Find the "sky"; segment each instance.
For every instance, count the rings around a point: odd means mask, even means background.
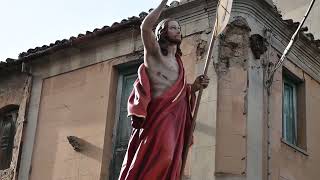
[[[0,61],[4,61],[7,58],[18,58],[19,53],[27,51],[28,49],[50,44],[57,40],[68,39],[72,36],[76,36],[87,31],[92,31],[96,28],[101,28],[106,25],[112,25],[113,22],[119,22],[123,19],[133,16],[138,16],[140,12],[147,11],[151,8],[155,8],[162,0],[86,0],[0,0]],[[287,0],[274,0],[275,4],[280,5],[280,10],[285,12],[285,8],[289,10],[287,14],[285,13],[285,18],[293,17],[296,21],[300,21],[305,12],[310,0],[292,0],[293,4],[301,8],[288,7]],[[320,18],[320,1],[317,1],[315,6],[308,19],[306,24],[313,33],[320,31],[320,25],[315,20]],[[315,33],[318,34],[316,38],[320,38],[320,33]],[[173,0],[168,0],[169,5]],[[314,22],[309,20],[314,19]],[[300,5],[296,3],[301,2]]]
[[[72,36],[76,36],[87,31],[92,31],[96,28],[101,28],[106,25],[111,26],[113,22],[119,22],[123,19],[133,16],[138,16],[140,12],[144,11],[148,12],[149,8],[155,8],[162,0],[87,0],[4,0],[0,0],[0,61],[4,61],[7,58],[18,58],[19,53],[26,51],[31,48],[50,44],[58,40],[67,39]],[[172,0],[168,0],[169,5]]]
[[[304,16],[311,2],[311,0],[274,0],[275,4],[279,7],[278,8],[282,13],[284,19],[292,19],[295,21],[300,22]],[[311,31],[315,37],[315,39],[320,39],[320,25],[319,21],[320,15],[320,1],[316,0],[312,9],[304,25],[308,27],[310,33]]]

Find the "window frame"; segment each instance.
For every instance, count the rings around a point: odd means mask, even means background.
[[[307,130],[306,107],[306,86],[304,78],[303,71],[302,70],[300,76],[295,74],[299,72],[294,73],[285,67],[283,67],[282,72],[282,121],[282,129],[281,127],[282,133],[281,142],[289,147],[293,148],[295,152],[299,152],[308,157],[307,146]],[[293,93],[294,115],[295,121],[294,119],[295,127],[295,143],[292,143],[286,139],[286,128],[284,122],[284,96],[285,84],[289,84],[289,85],[294,87]]]
[[[285,84],[289,85],[292,89],[292,97],[293,111],[293,115],[294,121],[293,119],[294,127],[294,135],[293,142],[290,142],[288,137],[287,136],[287,123],[288,123],[284,117],[284,111],[282,113],[282,122],[283,126],[282,131],[282,136],[285,141],[293,145],[297,146],[298,142],[298,125],[297,110],[298,106],[297,97],[297,84],[291,80],[287,78],[284,79],[283,90],[283,97],[284,95],[285,88]],[[283,103],[282,102],[283,106],[282,105],[283,111],[284,109],[284,102]],[[284,96],[281,100],[284,101]]]
[[[117,143],[119,139],[118,138],[118,130],[119,122],[120,118],[121,104],[123,93],[123,87],[126,77],[130,77],[136,75],[140,64],[144,62],[140,60],[137,60],[137,61],[121,64],[116,67],[118,71],[117,88],[116,103],[115,120],[112,135],[113,133],[112,140],[112,148],[111,152],[112,152],[111,158],[109,164],[109,178],[110,180],[115,179],[116,175],[114,174],[115,166],[115,161],[114,163]]]
[[[14,153],[15,137],[17,129],[17,122],[19,114],[19,105],[11,104],[9,105],[7,105],[1,108],[0,109],[0,116],[4,117],[10,114],[12,118],[12,123],[14,127],[13,128],[12,137],[10,137],[9,142],[12,147],[11,148],[9,156],[11,157],[8,157],[10,160],[5,168],[0,168],[0,171],[3,171],[10,168],[11,163],[13,159]],[[0,121],[1,125],[3,120]],[[0,146],[1,144],[3,142],[0,142]],[[1,141],[3,140],[1,139],[0,139]],[[1,136],[0,138],[2,138]]]

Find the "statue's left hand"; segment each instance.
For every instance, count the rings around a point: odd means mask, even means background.
[[[195,92],[199,91],[202,86],[203,89],[207,88],[210,80],[207,75],[201,75],[199,76],[198,76],[194,82],[191,87],[191,91],[194,92]]]

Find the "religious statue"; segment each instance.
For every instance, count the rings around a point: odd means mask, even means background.
[[[184,68],[181,58],[182,54],[180,47],[182,37],[179,23],[173,19],[163,19],[157,26],[155,33],[153,32],[153,28],[157,21],[168,0],[162,0],[159,6],[152,11],[143,21],[141,27],[141,34],[144,47],[144,63],[139,67],[138,74],[138,79],[136,80],[128,101],[128,114],[131,118],[133,128],[128,147],[123,163],[119,178],[119,180],[180,180],[180,174],[182,162],[182,155],[185,148],[190,146],[186,139],[192,131],[191,127],[192,113],[195,102],[195,92],[202,88],[207,88],[210,79],[204,75],[197,77],[193,84],[186,84]]]

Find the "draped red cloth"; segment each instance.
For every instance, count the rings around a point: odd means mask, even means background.
[[[191,94],[191,86],[186,83],[183,65],[179,56],[176,57],[179,67],[179,77],[175,84],[160,96],[152,99],[150,84],[146,68],[143,64],[139,67],[138,74],[138,79],[135,81],[133,90],[128,101],[128,115],[133,117],[132,122],[133,128],[127,152],[125,156],[119,178],[119,180],[181,180],[180,175],[182,160],[182,154],[187,141],[186,139],[191,130],[191,125],[192,117],[191,112],[195,103],[195,96]]]

